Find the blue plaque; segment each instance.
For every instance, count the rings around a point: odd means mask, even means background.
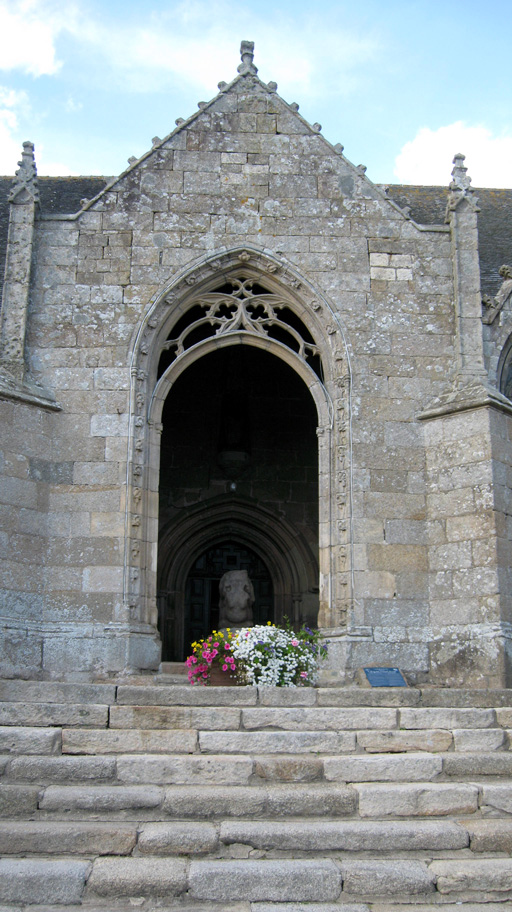
[[[368,681],[372,687],[406,687],[407,684],[402,674],[398,668],[388,667],[365,667],[364,670]]]

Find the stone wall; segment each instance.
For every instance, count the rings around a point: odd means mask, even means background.
[[[56,476],[69,476],[72,464],[64,464],[55,458],[52,429],[53,414],[13,400],[0,401],[0,482],[2,494],[0,509],[0,614],[3,628],[0,640],[0,661],[3,675],[28,678],[39,673],[43,663],[43,626],[49,618],[45,601],[47,546],[49,518],[49,486]]]
[[[414,676],[426,676],[433,661],[437,680],[458,681],[459,671],[474,683],[481,683],[483,649],[460,667],[457,644],[499,625],[498,564],[508,561],[509,538],[493,517],[492,476],[507,464],[508,442],[492,460],[495,433],[486,410],[427,422],[417,420],[424,407],[449,388],[455,376],[457,335],[450,228],[417,226],[335,148],[249,70],[137,162],[75,217],[43,217],[37,222],[26,353],[32,376],[54,393],[62,410],[48,418],[34,409],[32,419],[51,424],[52,470],[44,468],[48,510],[45,609],[53,625],[43,663],[46,674],[58,675],[66,667],[87,674],[155,666],[158,660],[154,605],[158,516],[158,452],[148,448],[148,419],[169,313],[192,300],[197,265],[215,275],[215,259],[236,248],[256,267],[256,251],[267,257],[268,279],[286,274],[291,299],[306,323],[323,325],[324,394],[333,414],[329,433],[330,496],[320,500],[320,546],[328,538],[331,579],[341,580],[334,604],[327,605],[338,650],[352,671],[362,664],[399,665]],[[172,296],[179,283],[189,290],[173,305]],[[320,578],[325,593],[330,579]]]

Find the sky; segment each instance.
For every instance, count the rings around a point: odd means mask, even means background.
[[[333,144],[343,143],[348,160],[367,166],[367,176],[376,183],[448,184],[454,153],[463,152],[474,187],[512,187],[512,69],[511,64],[512,0],[315,0],[187,0],[144,0],[0,0],[0,175],[14,174],[24,140],[34,141],[39,175],[115,175],[123,172],[130,156],[138,157],[150,148],[153,136],[164,137],[174,129],[176,117],[186,118],[197,111],[197,101],[208,101],[217,94],[218,81],[230,82],[236,75],[241,39],[253,40],[260,79],[278,82],[278,94],[288,102],[298,102],[301,114],[311,123],[321,122],[323,135]]]

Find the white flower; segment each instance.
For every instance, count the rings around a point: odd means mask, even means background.
[[[239,667],[243,669],[246,683],[273,686],[304,686],[316,683],[318,671],[318,651],[312,647],[312,643],[306,638],[296,634],[291,630],[270,626],[258,625],[252,628],[244,628],[237,633],[232,645],[233,654]]]

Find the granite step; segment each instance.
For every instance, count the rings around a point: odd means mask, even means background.
[[[130,855],[137,844],[137,824],[109,823],[94,821],[89,822],[37,821],[31,820],[21,821],[12,819],[0,821],[0,855],[62,855],[65,847],[65,855]]]
[[[168,753],[218,750],[220,744],[225,752],[247,752],[264,749],[269,752],[281,751],[286,746],[290,751],[288,738],[297,740],[294,748],[298,751],[297,742],[304,735],[304,750],[310,750],[311,737],[317,737],[316,733],[251,732],[203,731],[196,729],[89,729],[70,728],[62,730],[62,736],[52,735],[54,745],[46,744],[44,751],[30,750],[34,753],[56,753],[59,740],[63,754],[132,753]],[[509,733],[501,729],[483,729],[452,732],[438,729],[434,730],[402,731],[361,731],[337,733],[337,748],[339,752],[390,753],[441,753],[452,749],[467,752],[509,750]],[[17,745],[16,736],[9,737],[10,731],[23,732],[27,730],[4,727],[0,732],[0,754],[3,742],[15,752]],[[30,737],[19,742],[19,753],[28,753],[23,748],[24,743],[32,745]],[[320,732],[319,737],[332,737],[332,733]],[[265,747],[257,748],[258,740],[265,741]],[[59,731],[48,728],[47,733]]]
[[[90,683],[0,679],[0,702],[67,703],[86,705],[111,705],[116,702],[138,704],[151,701],[156,705],[208,705],[217,706],[223,704],[282,706],[354,707],[467,708],[512,708],[512,689],[468,689],[425,687],[421,688],[367,688],[356,686],[305,688],[239,687],[226,688],[190,686],[179,673],[180,683],[174,684],[175,671],[172,672],[173,682],[166,680],[166,673],[125,677],[121,675],[106,682]]]
[[[427,898],[437,904],[444,901],[481,898],[508,900],[512,895],[512,860],[480,858],[477,863],[472,859],[449,859],[426,861],[403,859],[370,860],[366,859],[263,859],[193,860],[189,863],[174,857],[147,856],[139,858],[105,857],[96,859],[87,878],[85,899],[151,896],[153,898],[186,895],[191,899],[209,901],[279,902],[286,897],[287,902],[389,901],[392,896],[396,903],[409,903],[415,897],[424,902]]]
[[[0,855],[62,855],[64,846],[66,855],[117,855],[121,856],[223,855],[235,845],[237,853],[244,846],[284,857],[296,857],[296,853],[331,853],[340,851],[354,853],[374,852],[380,855],[394,855],[449,850],[453,852],[470,846],[471,839],[482,846],[484,842],[505,845],[510,841],[510,828],[504,830],[500,825],[502,821],[484,821],[487,825],[483,832],[469,822],[467,826],[449,821],[326,821],[321,818],[300,820],[264,820],[230,819],[213,822],[169,821],[154,822],[140,821],[109,823],[94,821],[27,821],[9,820],[0,822]]]
[[[118,816],[133,819],[148,819],[140,813],[152,814],[155,819],[185,819],[212,820],[233,817],[306,817],[326,815],[334,819],[354,815],[357,807],[357,794],[354,788],[314,783],[274,784],[264,783],[258,786],[216,785],[212,788],[204,785],[163,787],[154,785],[108,786],[93,785],[82,786],[51,785],[39,790],[27,787],[13,786],[0,786],[0,808],[2,792],[11,794],[4,794],[4,817],[21,816],[15,811],[23,802],[25,815],[39,813],[43,817],[65,815],[66,819],[91,815],[102,815],[103,820]],[[471,813],[466,802],[464,813]]]
[[[0,682],[0,912],[20,912],[20,907],[46,912],[83,908],[84,912],[127,912],[137,906],[143,912],[335,912],[426,912],[442,906],[444,912],[502,912],[512,901],[512,724],[511,691],[481,693],[414,688],[384,693],[362,688],[280,689],[268,688],[197,688],[164,680],[175,672],[169,669],[151,678],[84,685]]]
[[[462,749],[477,743],[477,749],[508,748],[512,726],[512,709],[508,707],[487,708],[421,707],[327,707],[305,706],[281,707],[254,705],[247,701],[255,696],[256,688],[241,688],[244,699],[229,697],[236,688],[219,688],[219,704],[215,706],[187,704],[158,703],[154,697],[165,688],[141,688],[148,696],[148,702],[141,704],[122,703],[104,704],[5,701],[0,704],[0,728],[15,727],[53,728],[57,727],[157,730],[163,729],[247,731],[301,731],[369,732],[374,735],[382,731],[391,742],[388,732],[396,732],[397,747],[406,742],[408,732],[418,741],[420,732],[450,732]],[[171,702],[173,689],[166,688],[166,694]]]
[[[336,746],[330,732],[328,738],[310,737],[310,733],[293,733],[287,742],[285,733],[259,733],[255,741],[240,734],[244,744],[240,751],[226,736],[227,750],[221,753],[222,739],[205,737],[214,733],[199,733],[199,748],[193,752],[195,738],[185,739],[181,753],[168,753],[162,745],[159,751],[150,753],[136,752],[94,751],[57,755],[7,755],[0,758],[0,781],[2,785],[22,782],[43,784],[71,782],[85,784],[89,782],[107,782],[117,786],[142,783],[158,785],[257,785],[261,782],[333,782],[357,784],[372,783],[451,783],[478,782],[482,788],[485,783],[512,778],[512,752],[503,752],[463,754],[459,753],[354,754],[332,751]]]
[[[305,782],[284,783],[263,781],[258,785],[245,786],[233,785],[140,785],[58,785],[36,786],[1,784],[0,789],[0,816],[4,818],[29,816],[36,814],[65,814],[67,818],[77,814],[88,813],[109,815],[124,812],[135,815],[142,810],[160,814],[162,818],[179,818],[218,819],[224,817],[318,816],[323,814],[333,818],[341,816],[358,816],[362,818],[400,818],[465,817],[479,814],[505,818],[512,813],[512,785],[510,781],[479,784],[474,782],[462,783],[358,783],[351,785]]]
[[[226,753],[290,752],[305,753],[312,751],[327,753],[405,754],[422,752],[443,754],[451,750],[468,756],[480,753],[484,755],[496,752],[508,753],[510,746],[510,731],[499,728],[453,730],[433,729],[377,731],[293,730],[202,730],[198,728],[92,728],[64,727],[46,728],[15,726],[1,726],[0,731],[0,755],[118,754],[123,753],[192,753],[196,751],[214,753],[221,749]],[[189,716],[183,720],[190,723],[214,722],[209,718],[205,718],[202,709],[196,719]],[[505,770],[507,760],[494,762]]]
[[[67,702],[63,703],[51,702],[21,702],[9,701],[0,703],[0,726],[29,727],[53,727],[72,726],[100,728],[107,727],[109,716],[109,704],[92,704]]]

